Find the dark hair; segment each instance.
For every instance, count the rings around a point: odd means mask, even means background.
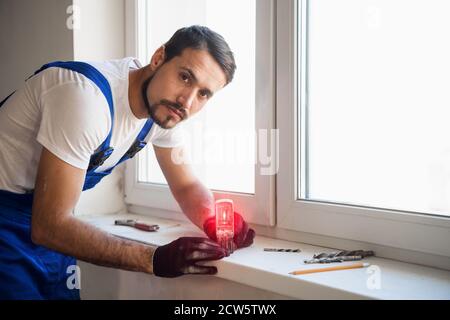
[[[221,35],[204,26],[194,25],[193,26],[181,28],[175,32],[168,42],[164,43],[166,61],[168,61],[174,57],[181,55],[184,49],[189,48],[203,50],[207,50],[219,65],[220,65],[226,76],[227,84],[232,81],[236,67],[233,53],[224,39]]]

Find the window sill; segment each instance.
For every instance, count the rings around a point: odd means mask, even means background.
[[[318,273],[294,276],[289,274],[290,271],[306,268],[324,267],[324,265],[304,265],[302,260],[311,258],[314,253],[334,250],[312,245],[257,236],[253,245],[248,248],[240,249],[228,257],[210,264],[216,265],[219,271],[217,277],[298,299],[450,299],[450,271],[443,270],[397,261],[375,257],[366,258],[362,260],[380,268],[380,289],[370,289],[367,283],[374,273],[369,273],[367,268]],[[188,222],[165,219],[128,213],[89,216],[89,215],[80,216],[81,219],[117,236],[154,245],[162,245],[170,242],[182,236],[205,236],[200,230]],[[137,219],[143,222],[160,225],[160,230],[154,233],[144,232],[133,228],[114,225],[114,219]],[[301,249],[301,253],[290,253],[264,252],[263,247],[297,248]]]

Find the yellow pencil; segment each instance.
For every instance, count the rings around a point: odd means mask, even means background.
[[[312,273],[323,272],[330,271],[343,270],[359,268],[367,267],[371,264],[367,263],[359,262],[361,263],[356,263],[348,265],[341,265],[328,267],[322,268],[310,269],[298,270],[291,272],[290,273],[290,274],[295,275],[307,274]]]

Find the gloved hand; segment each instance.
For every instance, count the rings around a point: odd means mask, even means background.
[[[197,265],[196,262],[205,261],[218,260],[229,255],[227,251],[214,242],[206,238],[196,237],[182,237],[170,243],[159,247],[155,250],[153,258],[153,272],[156,276],[172,278],[180,276],[184,274],[216,274],[218,269],[214,266],[209,266]]]
[[[234,211],[234,234],[233,241],[236,248],[241,248],[250,246],[253,242],[255,235],[255,230],[251,229],[240,214]],[[209,238],[217,242],[216,229],[216,221],[215,216],[207,219],[204,223],[203,227],[204,231]]]

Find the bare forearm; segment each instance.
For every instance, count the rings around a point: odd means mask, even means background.
[[[127,240],[116,237],[80,220],[72,216],[68,216],[45,226],[45,234],[41,232],[39,237],[37,237],[37,242],[51,249],[87,262],[102,266],[118,268],[126,270],[153,273],[152,263],[152,259],[155,248],[150,246]]]
[[[214,197],[211,191],[207,188],[200,182],[197,182],[173,194],[182,210],[191,221],[201,229],[203,230],[203,224],[206,219],[214,215]]]

